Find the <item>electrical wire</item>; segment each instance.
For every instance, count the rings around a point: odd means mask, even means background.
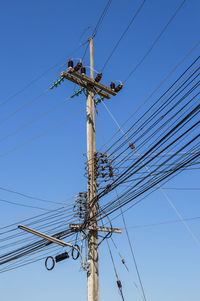
[[[167,29],[170,24],[176,16],[183,6],[186,1],[187,0],[183,0],[174,13],[170,18],[167,23],[156,38],[153,42],[151,46],[147,51],[143,57],[142,58],[128,75],[123,82],[124,83],[126,83],[129,79],[135,72],[138,68],[143,62],[146,58],[151,52],[164,33]]]
[[[132,17],[129,23],[125,29],[117,42],[109,55],[102,68],[101,72],[103,72],[108,63],[116,50],[118,47],[121,41],[124,37],[128,31],[130,27],[142,9],[146,1],[147,0],[143,0],[139,7]]]
[[[94,38],[96,35],[103,20],[111,4],[112,0],[108,0],[106,5],[101,15],[98,20],[94,29],[92,33],[91,38]],[[88,49],[89,45],[89,39],[88,39],[86,48],[85,49],[84,53],[82,57],[82,61],[84,59]]]

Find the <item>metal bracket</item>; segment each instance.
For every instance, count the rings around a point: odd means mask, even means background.
[[[54,237],[50,236],[35,230],[22,225],[19,225],[18,228],[25,231],[40,237],[45,239],[53,243],[55,243],[59,245],[64,246],[70,247],[74,249],[79,253],[81,258],[81,262],[83,269],[89,272],[90,269],[89,266],[88,262],[85,262],[82,254],[80,250],[75,246],[69,243],[63,241]]]
[[[118,228],[103,227],[97,226],[86,226],[88,227],[84,228],[85,230],[96,231],[104,232],[115,233],[121,234],[122,232],[122,230]],[[69,226],[72,230],[77,231],[81,231],[84,230],[80,227],[82,227],[82,224],[69,224]]]

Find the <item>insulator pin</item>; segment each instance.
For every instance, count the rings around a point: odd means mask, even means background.
[[[122,89],[123,85],[121,84],[120,84],[115,88],[115,92],[118,92]]]
[[[73,62],[74,61],[70,60],[68,62],[68,67],[74,68],[73,67]]]
[[[113,90],[115,90],[115,83],[113,82],[110,83],[110,88]]]
[[[135,148],[134,144],[130,142],[129,145],[130,148],[134,150]]]
[[[81,74],[86,74],[86,68],[85,67],[81,67]]]
[[[118,288],[122,288],[122,284],[120,280],[117,280],[117,284]]]
[[[75,71],[79,71],[79,70],[82,66],[82,62],[78,62],[74,68]]]
[[[95,81],[98,82],[102,79],[102,72],[98,73],[96,77],[95,76]]]

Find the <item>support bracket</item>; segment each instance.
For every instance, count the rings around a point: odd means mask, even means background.
[[[88,226],[84,229],[86,230],[95,231],[106,232],[110,233],[114,233],[121,234],[122,232],[122,230],[118,228],[103,227],[97,226]],[[70,226],[71,230],[78,231],[85,230],[80,227],[83,225],[81,224],[69,224],[69,228]]]

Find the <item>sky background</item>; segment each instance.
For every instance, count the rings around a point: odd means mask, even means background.
[[[46,90],[66,67],[66,63],[69,58],[81,58],[86,47],[78,47],[86,41],[103,10],[107,1],[51,1],[22,1],[5,1],[1,3],[0,18],[1,43],[0,70],[1,82],[0,105],[0,186],[55,201],[69,198],[86,189],[86,182],[84,176],[84,167],[86,147],[86,129],[85,96],[80,96],[71,100],[17,134],[1,142],[1,138],[68,97],[74,92],[74,84],[66,81],[58,88],[50,91],[34,101],[31,105],[6,120],[18,108]],[[148,301],[200,301],[199,283],[200,271],[199,249],[181,223],[176,223],[156,226],[140,227],[134,226],[143,225],[178,219],[161,193],[157,191],[131,210],[126,213],[126,219]],[[198,0],[191,0],[186,2],[151,53],[125,85],[119,95],[108,100],[106,104],[121,125],[149,95],[178,62],[199,40],[199,16],[200,4]],[[38,262],[10,272],[0,274],[1,299],[7,301],[60,300],[70,300],[75,301],[87,299],[87,285],[85,272],[80,271],[80,264],[70,259],[57,265],[52,272],[45,271],[44,262]],[[146,3],[104,70],[102,82],[108,85],[113,80],[123,81],[145,53],[181,2],[177,0],[151,0]],[[94,58],[95,70],[100,71],[116,42],[141,2],[137,0],[113,0],[94,40]],[[113,251],[120,279],[123,285],[125,300],[141,300],[140,294],[133,284],[133,280],[137,282],[136,275],[125,234],[119,235],[115,234],[115,240],[130,269],[130,275],[125,271],[115,250]],[[120,300],[115,281],[115,277],[106,244],[100,246],[100,300]],[[184,217],[200,217],[199,191],[178,191],[170,190],[166,192]],[[21,207],[0,202],[1,212],[0,227],[40,213],[39,209]],[[169,187],[199,187],[199,170],[191,170],[180,175],[164,186]],[[103,126],[103,131],[106,142],[117,128],[103,106],[98,106],[99,117]],[[198,46],[156,94],[160,95],[186,68],[199,54]],[[40,202],[25,200],[0,190],[0,199],[44,207]],[[200,234],[200,219],[188,222],[198,238]],[[68,121],[36,139],[30,142],[30,139],[70,117]],[[97,123],[97,150],[103,145],[100,129]],[[121,219],[114,221],[113,226],[123,227]],[[22,92],[17,93],[35,79],[39,79]],[[89,65],[88,51],[83,64]]]

